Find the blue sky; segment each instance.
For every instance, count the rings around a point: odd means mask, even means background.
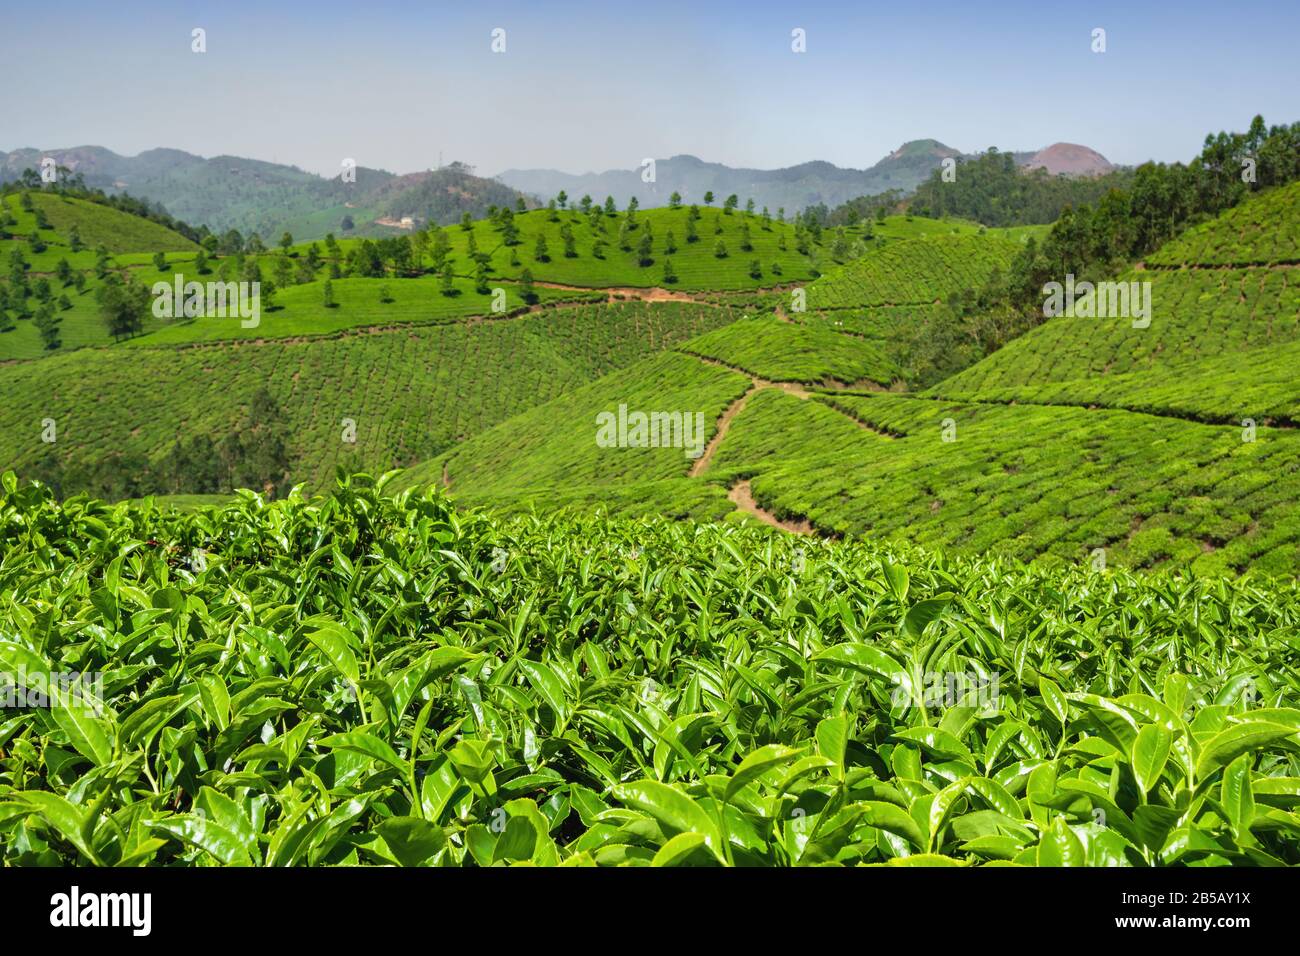
[[[0,149],[97,144],[128,154],[158,146],[279,161],[334,175],[343,157],[402,173],[461,158],[488,176],[508,167],[552,167],[574,172],[637,165],[642,158],[688,153],[733,165],[771,168],[814,159],[867,167],[906,140],[933,137],[961,150],[1035,148],[1061,140],[1091,145],[1116,162],[1188,159],[1211,130],[1244,128],[1256,112],[1272,123],[1300,121],[1300,4],[1144,3],[970,2],[659,2],[337,2],[86,2],[13,5],[4,13],[0,61],[6,64],[0,101]],[[207,53],[189,51],[194,27],[207,30]],[[792,54],[790,32],[805,29],[808,52]],[[506,53],[491,53],[491,30],[506,29]],[[1107,52],[1091,52],[1091,31],[1106,29]]]

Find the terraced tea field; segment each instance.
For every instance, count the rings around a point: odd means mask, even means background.
[[[1296,216],[1300,205],[1300,183],[1293,183],[1266,192],[1212,220],[1188,230],[1184,235],[1162,247],[1146,261],[1149,266],[1172,267],[1187,265],[1212,266],[1232,266],[1290,264],[1300,263],[1300,219]]]
[[[257,391],[265,386],[288,414],[296,479],[319,488],[342,462],[381,468],[418,461],[532,406],[734,318],[726,308],[675,303],[660,304],[625,303],[559,309],[503,321],[417,326],[381,334],[361,333],[314,339],[148,348],[100,348],[0,368],[0,390],[14,398],[0,407],[0,458],[20,468],[51,452],[67,462],[124,454],[162,461],[180,430],[222,436],[238,425]],[[56,422],[57,443],[43,442],[44,419]],[[355,423],[355,442],[344,441],[344,418]]]
[[[807,291],[807,307],[814,310],[872,306],[929,305],[946,299],[951,293],[979,287],[995,269],[1006,269],[1020,247],[1014,242],[990,236],[936,236],[886,244],[862,257],[831,271],[811,285]]]

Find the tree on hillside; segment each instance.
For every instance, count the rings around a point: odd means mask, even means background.
[[[278,256],[275,260],[274,268],[275,272],[275,282],[281,287],[288,286],[293,280],[293,263],[287,256]]]
[[[753,251],[753,246],[748,222],[744,222],[741,226],[740,239],[740,243],[742,251]]]
[[[515,221],[513,212],[506,207],[501,212],[498,222],[504,245],[509,246],[518,245],[520,241],[518,227]]]
[[[28,240],[31,251],[35,254],[43,253],[46,249],[47,245],[36,230],[33,230]]]
[[[758,279],[762,278],[762,268],[759,259],[755,259],[750,261],[748,274],[751,278]]]
[[[585,215],[589,214],[591,210],[593,201],[591,196],[585,193],[579,204],[581,212]]]
[[[476,292],[480,294],[487,294],[490,292],[489,283],[489,274],[487,265],[485,261],[479,260],[476,267],[475,282]]]
[[[135,335],[141,330],[149,308],[149,293],[147,289],[129,280],[125,280],[114,274],[106,275],[96,292],[98,310],[110,336],[116,341]]]
[[[265,252],[266,248],[259,233],[254,232],[249,238],[244,247],[244,252],[251,254],[260,254]]]
[[[522,272],[520,278],[519,293],[522,299],[529,304],[535,304],[538,300],[538,296],[534,287],[534,280],[531,271],[526,268]]]
[[[678,279],[673,266],[671,258],[666,257],[664,261],[663,270],[663,281],[667,284],[677,283]]]
[[[565,209],[567,205],[568,199],[567,193],[562,188],[556,196],[556,201],[560,209]]]
[[[749,215],[753,215],[755,207],[755,202],[752,197],[747,200],[745,212]]]
[[[617,208],[613,197],[607,195],[603,205],[605,215],[611,217],[615,216],[617,212]]]
[[[725,258],[729,255],[725,244],[723,240],[720,239],[715,242],[714,251],[714,256],[717,258]]]
[[[548,201],[547,208],[547,222],[558,222],[559,218],[556,206],[556,201],[552,199]]]
[[[673,209],[677,209],[681,207],[682,199],[680,192],[675,191],[670,195],[669,208]]]
[[[549,262],[550,260],[548,253],[548,249],[545,237],[542,233],[538,233],[535,244],[534,257],[535,261],[542,262]]]
[[[440,274],[447,264],[450,248],[450,241],[446,231],[436,225],[430,228],[431,238],[431,247],[430,254],[432,271]]]
[[[345,214],[340,221],[340,227],[342,232],[349,232],[354,230],[355,226],[353,218],[350,214]]]
[[[523,196],[519,196],[516,201],[516,212],[522,213],[527,211],[527,205]]]
[[[289,255],[289,251],[293,244],[293,237],[288,231],[284,231],[279,241],[279,244],[285,255]]]
[[[69,227],[68,239],[70,250],[73,252],[81,251],[84,246],[77,224],[74,224]]]
[[[410,243],[413,267],[417,274],[423,271],[423,264],[424,256],[428,249],[429,239],[427,232],[423,231],[416,231],[410,238]]]
[[[473,224],[471,215],[469,211],[465,211],[462,215],[460,222],[460,228],[464,231],[471,231],[473,228]]]
[[[707,191],[704,195],[703,200],[706,206],[710,206],[714,200],[714,193],[711,191]]]
[[[638,246],[638,256],[639,264],[643,267],[651,265],[654,261],[652,257],[653,247],[652,235],[648,232],[642,236]]]
[[[322,303],[325,308],[330,309],[336,308],[337,304],[335,300],[332,281],[327,278],[322,285]]]
[[[593,244],[592,253],[593,257],[599,260],[603,260],[606,248],[606,244],[604,240],[597,238]]]
[[[570,224],[566,222],[560,227],[560,234],[564,248],[564,254],[566,258],[573,258],[577,256],[576,243],[572,228]]]
[[[738,205],[738,196],[734,193],[725,198],[723,211],[725,215],[731,215]]]
[[[244,240],[240,232],[235,229],[230,229],[220,238],[218,249],[221,255],[234,255],[244,252]]]
[[[677,246],[673,231],[671,229],[667,231],[665,238],[664,248],[665,254],[671,254],[677,251]]]
[[[55,270],[56,277],[64,287],[68,286],[72,280],[72,269],[70,264],[66,258],[61,258],[56,265]]]
[[[154,253],[152,257],[152,261],[156,269],[160,272],[166,271],[168,264],[167,258],[164,252],[159,251]]]
[[[52,305],[47,303],[39,308],[36,313],[34,323],[39,332],[44,347],[48,350],[53,350],[59,348],[61,344],[61,340],[58,327],[61,320],[56,314]]]
[[[631,251],[630,236],[632,225],[626,218],[620,227],[619,236],[619,248],[623,251]]]
[[[694,219],[688,218],[686,229],[685,238],[688,243],[694,243],[698,241],[698,236]]]
[[[200,246],[195,255],[194,264],[195,270],[198,274],[203,275],[209,274],[211,270],[209,266],[207,256],[204,250]]]
[[[452,270],[450,264],[446,264],[443,268],[440,274],[440,293],[444,296],[450,297],[455,295],[457,291],[454,285],[454,279]]]

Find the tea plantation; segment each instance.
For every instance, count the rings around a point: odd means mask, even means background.
[[[252,496],[193,513],[73,501],[60,505],[7,474],[0,497],[0,629],[0,660],[8,672],[103,672],[102,697],[52,690],[61,706],[20,709],[5,719],[0,757],[0,852],[6,865],[821,865],[1215,866],[1299,864],[1300,711],[1291,640],[1300,615],[1296,586],[1031,568],[995,559],[959,560],[862,541],[822,542],[727,526],[567,517],[503,521],[457,512],[437,490],[392,500],[360,478],[314,504],[294,497],[266,505]]]

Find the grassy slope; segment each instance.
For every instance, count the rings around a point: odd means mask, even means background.
[[[1252,566],[1282,573],[1300,565],[1300,524],[1293,507],[1300,498],[1300,433],[1260,427],[1255,442],[1243,443],[1241,430],[1121,411],[971,404],[902,396],[829,393],[802,399],[770,387],[749,395],[702,475],[652,489],[646,484],[686,473],[676,450],[607,450],[595,446],[593,414],[627,399],[632,408],[665,409],[683,407],[681,382],[725,371],[702,363],[693,372],[678,358],[660,356],[500,425],[403,477],[403,485],[435,482],[449,461],[453,492],[470,502],[512,509],[562,494],[564,503],[596,505],[619,510],[634,502],[641,511],[652,497],[664,513],[689,512],[701,496],[695,484],[714,484],[720,491],[746,477],[761,504],[779,515],[807,517],[822,531],[902,537],[963,552],[995,551],[1024,559],[1086,560],[1099,547],[1113,563],[1140,566],[1191,565],[1202,571],[1237,571]],[[728,387],[732,396],[745,389],[738,376]],[[945,425],[952,425],[955,441],[943,441]]]
[[[1006,269],[1019,248],[1013,241],[985,235],[936,235],[887,244],[826,274],[807,289],[807,305],[810,310],[868,306],[926,305],[944,299],[953,292],[978,287],[995,268]]]
[[[603,218],[604,232],[593,232],[585,216],[575,211],[557,211],[558,222],[551,222],[545,209],[514,215],[520,238],[518,246],[505,247],[499,231],[486,221],[474,222],[472,230],[479,252],[490,255],[491,274],[515,279],[527,268],[536,280],[595,288],[626,286],[640,288],[664,286],[663,260],[670,257],[679,281],[672,287],[684,290],[716,290],[749,289],[810,280],[816,276],[812,259],[796,251],[793,225],[772,220],[765,229],[761,216],[737,212],[728,216],[716,208],[700,207],[701,217],[696,223],[698,242],[686,242],[688,208],[639,210],[635,217],[637,228],[630,233],[631,252],[619,249],[619,232],[626,213]],[[444,227],[450,243],[451,265],[457,274],[472,275],[472,264],[468,254],[469,232],[457,225]],[[640,266],[636,249],[648,223],[653,237],[652,265]],[[573,227],[577,256],[566,259],[559,229],[566,223]],[[537,235],[545,236],[549,261],[541,261],[535,256]],[[835,265],[823,247],[811,247],[823,269]],[[741,249],[741,229],[748,224],[753,251]],[[597,259],[591,254],[597,237],[606,243],[603,259]],[[668,232],[673,231],[678,251],[669,254],[664,251]],[[749,276],[750,261],[756,258],[762,266],[762,277]],[[726,258],[715,257],[715,242],[722,239],[729,253]],[[339,240],[344,255],[357,240]],[[772,272],[772,263],[781,265],[781,275]],[[512,250],[519,260],[518,266],[510,264]],[[783,236],[787,248],[783,251],[777,246]]]
[[[128,345],[142,347],[244,339],[265,339],[332,334],[362,327],[382,327],[413,323],[437,323],[490,314],[493,291],[480,295],[471,279],[459,278],[454,281],[455,295],[447,296],[440,291],[440,280],[429,275],[421,278],[385,281],[361,278],[332,280],[335,307],[324,307],[323,281],[292,286],[276,294],[276,309],[262,312],[257,325],[245,328],[240,318],[201,318],[161,323],[154,332],[129,340]],[[541,303],[600,299],[599,294],[544,288],[535,290]],[[492,288],[505,290],[505,306],[507,313],[528,307],[520,296],[517,283],[494,282]],[[381,291],[386,286],[393,301],[381,302]]]
[[[1286,269],[1191,269],[1132,275],[1155,282],[1155,318],[1149,329],[1133,329],[1128,321],[1057,319],[926,397],[831,393],[804,400],[772,390],[755,393],[735,418],[700,481],[724,488],[746,477],[760,503],[779,515],[807,517],[822,531],[900,536],[960,551],[996,551],[1019,557],[1082,561],[1100,547],[1112,562],[1140,566],[1181,565],[1212,573],[1257,567],[1285,574],[1300,566],[1300,431],[1268,427],[1270,417],[1294,421],[1298,398],[1292,370],[1300,353],[1296,291]],[[867,348],[872,344],[819,327],[792,326],[767,318],[739,322],[681,346],[772,380],[813,381],[848,367],[829,344],[802,347],[810,334]],[[473,474],[481,450],[514,448],[521,423],[512,420],[459,450],[456,466]],[[585,497],[608,503],[656,471],[601,474]],[[1248,410],[1261,426],[1251,442],[1239,423]],[[517,460],[513,466],[537,481],[546,471]],[[598,383],[612,397],[621,385],[617,375]],[[945,424],[954,427],[955,441],[943,441]],[[541,461],[549,453],[544,446],[528,456]],[[1119,406],[1109,410],[1080,407],[1089,403]],[[582,493],[559,480],[572,500]]]
[[[73,226],[77,227],[83,242],[91,250],[102,244],[110,254],[134,252],[193,252],[197,245],[178,233],[150,220],[81,199],[37,192],[32,194],[34,205],[43,211],[58,237],[66,237]],[[24,218],[33,216],[20,208],[18,195],[7,196],[11,211],[19,220],[19,226],[14,229],[22,236],[31,230]]]
[[[1297,389],[1284,367],[1300,341],[1300,281],[1294,268],[1279,266],[1220,267],[1221,261],[1268,262],[1286,252],[1278,243],[1300,223],[1300,189],[1289,187],[1271,191],[1176,239],[1151,259],[1185,262],[1191,254],[1206,258],[1182,268],[1133,270],[1118,280],[1150,283],[1152,313],[1149,328],[1134,328],[1130,318],[1055,317],[981,362],[931,389],[931,393],[951,398],[1064,402],[1150,409],[1219,421],[1269,417],[1294,418],[1297,408]]]
[[[245,416],[247,404],[259,386],[268,388],[291,419],[291,451],[299,464],[294,476],[318,487],[337,463],[351,460],[373,470],[422,460],[517,413],[736,317],[725,309],[674,303],[654,305],[626,304],[569,308],[498,322],[415,327],[399,331],[277,343],[208,346],[188,348],[90,349],[37,362],[0,367],[0,392],[9,398],[0,408],[0,463],[17,469],[51,449],[62,456],[94,456],[129,450],[156,457],[164,455],[177,435],[206,432],[218,440]],[[43,445],[40,421],[48,417],[58,422],[58,445]],[[342,442],[342,418],[357,422],[357,443]]]
[[[1070,561],[1084,561],[1095,548],[1106,548],[1111,562],[1133,565],[1190,564],[1203,571],[1239,570],[1252,565],[1282,573],[1300,566],[1300,524],[1293,503],[1300,498],[1300,433],[1261,428],[1252,444],[1243,442],[1241,430],[1119,411],[967,404],[901,397],[833,395],[822,399],[869,425],[904,435],[857,458],[823,450],[835,446],[809,414],[787,421],[780,435],[747,408],[735,421],[716,458],[720,468],[757,475],[751,486],[758,500],[778,512],[806,516],[825,531],[900,535],[921,543],[968,552],[999,552],[1026,559],[1047,555]],[[786,449],[783,460],[746,460],[744,450],[758,441],[746,435],[751,428],[763,432],[762,443]],[[951,425],[954,441],[943,441],[945,425]]]
[[[842,335],[825,326],[804,326],[767,316],[742,320],[693,340],[682,346],[682,350],[718,361],[764,379],[781,382],[821,383],[830,380],[849,384],[865,381],[888,383],[895,371],[877,345],[855,336]]]
[[[622,403],[631,411],[702,413],[706,439],[714,434],[716,421],[727,406],[746,392],[749,382],[744,376],[669,351],[524,412],[500,427],[458,446],[443,457],[411,469],[400,481],[406,487],[440,480],[445,462],[455,491],[478,500],[499,493],[549,487],[570,491],[580,486],[593,489],[581,498],[590,501],[604,498],[603,486],[638,484],[684,478],[694,461],[679,447],[601,447],[597,445],[597,416],[604,411],[616,413]]]
[[[1187,231],[1184,235],[1164,246],[1147,260],[1148,265],[1169,267],[1187,264],[1232,265],[1287,263],[1300,262],[1300,181],[1268,191],[1216,218]]]

